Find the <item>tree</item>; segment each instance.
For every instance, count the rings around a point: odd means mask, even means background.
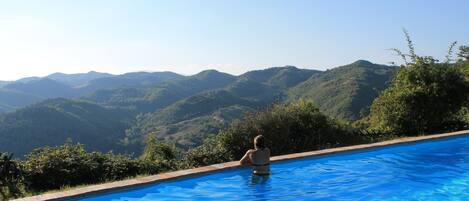
[[[460,46],[458,56],[459,57],[463,60],[468,61],[469,59],[469,46],[462,45],[464,46]]]
[[[410,135],[428,133],[459,129],[464,126],[457,114],[467,99],[469,94],[469,85],[460,72],[451,62],[448,55],[446,62],[440,62],[432,57],[416,55],[413,44],[408,33],[404,30],[409,48],[409,54],[403,54],[400,50],[394,49],[404,60],[405,64],[401,66],[390,87],[381,94],[372,104],[370,118],[371,128],[400,135]],[[450,46],[449,54],[451,53],[455,43]]]
[[[458,58],[457,64],[456,62],[457,67],[464,76],[466,82],[469,82],[469,46],[462,46],[459,48],[460,52],[458,54],[459,60]],[[462,118],[463,118],[467,125],[469,125],[469,97],[465,102],[463,107],[459,112]]]
[[[18,187],[18,185],[21,180],[21,173],[16,161],[13,161],[12,158],[13,154],[4,153],[0,153],[0,198],[1,200],[5,200],[11,197],[16,197],[20,195],[21,193]]]
[[[145,142],[145,148],[143,154],[142,153],[141,158],[142,160],[155,161],[170,161],[176,158],[176,151],[174,147],[167,144],[166,143],[158,142],[157,138],[155,133],[149,133]]]
[[[462,46],[459,48],[460,52],[458,54],[459,59],[458,60],[456,64],[459,69],[464,76],[466,81],[469,81],[469,46]]]

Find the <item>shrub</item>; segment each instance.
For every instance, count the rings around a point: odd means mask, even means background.
[[[176,157],[176,149],[175,147],[165,143],[161,142],[158,141],[155,133],[149,133],[145,142],[145,148],[143,153],[140,158],[143,160],[156,161],[170,161],[175,159]]]
[[[130,156],[124,155],[117,155],[110,152],[104,154],[100,152],[93,152],[87,154],[88,162],[84,164],[89,170],[89,171],[96,180],[90,179],[92,180],[84,181],[87,183],[102,182],[106,181],[119,180],[132,176],[137,176],[140,172],[140,166],[139,161],[133,160]]]
[[[35,190],[44,190],[58,188],[67,185],[75,185],[85,183],[90,183],[97,180],[96,175],[91,171],[93,166],[98,166],[97,161],[90,161],[83,145],[77,144],[67,143],[59,147],[54,148],[50,147],[39,148],[34,150],[26,156],[26,160],[22,164],[25,180],[25,184],[27,188]]]
[[[24,182],[27,189],[34,191],[41,191],[59,188],[65,186],[73,186],[83,184],[87,184],[117,180],[135,176],[141,174],[152,174],[169,169],[173,165],[166,162],[153,162],[133,159],[127,155],[119,155],[111,153],[92,152],[90,153],[86,152],[84,146],[80,144],[75,144],[68,142],[63,145],[58,147],[50,147],[38,148],[26,156],[26,160],[22,162],[22,169],[25,181]]]
[[[407,33],[406,34],[407,40],[409,44],[411,61],[401,67],[393,81],[390,88],[384,91],[373,103],[371,107],[370,122],[371,128],[400,135],[410,135],[439,132],[443,131],[456,130],[463,128],[464,124],[457,114],[467,99],[469,94],[469,86],[468,82],[464,80],[462,73],[456,68],[454,64],[449,63],[449,56],[447,62],[440,63],[435,59],[431,57],[423,57],[415,55],[412,43]],[[408,57],[397,50],[404,59]]]
[[[205,140],[203,144],[191,150],[186,153],[183,159],[183,164],[181,164],[183,168],[188,168],[201,166],[219,163],[230,161],[235,159],[219,142],[219,139],[215,137],[212,137]]]
[[[0,153],[0,200],[5,200],[19,196],[21,192],[18,187],[18,185],[21,180],[21,173],[16,161],[12,160],[12,158],[13,154],[4,153]]]

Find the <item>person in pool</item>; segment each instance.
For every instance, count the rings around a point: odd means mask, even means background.
[[[240,163],[240,164],[245,165],[251,165],[253,168],[253,173],[257,175],[269,175],[270,173],[270,149],[265,146],[265,140],[264,136],[260,135],[259,135],[254,138],[254,149],[251,149],[247,151],[245,155],[241,158]]]

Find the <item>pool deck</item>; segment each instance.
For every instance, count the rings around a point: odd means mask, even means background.
[[[15,200],[20,201],[37,201],[46,200],[50,201],[63,200],[73,200],[80,197],[93,195],[125,189],[138,187],[168,180],[179,179],[185,177],[192,176],[239,167],[241,166],[238,161],[233,161],[231,162],[223,163],[190,169],[163,173],[155,175],[107,183],[87,186],[65,191],[59,192],[48,193],[35,196],[18,199]],[[270,157],[272,162],[279,161],[324,155],[329,154],[360,150],[380,147],[399,144],[416,142],[420,141],[437,139],[455,136],[469,135],[469,130],[455,132],[414,137],[409,137],[374,143],[342,147],[321,150],[298,153]]]

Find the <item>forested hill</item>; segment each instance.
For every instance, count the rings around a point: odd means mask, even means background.
[[[40,147],[48,145],[53,146],[62,144],[69,138],[84,144],[92,150],[115,150],[119,152],[125,151],[119,144],[124,135],[124,131],[130,124],[133,114],[126,110],[114,108],[108,108],[89,102],[59,98],[61,99],[52,99],[0,116],[0,150],[14,153],[20,156],[30,151],[34,148]]]
[[[169,72],[151,73],[130,73],[119,76],[91,73],[96,79],[80,74],[81,78],[65,81],[69,76],[58,74],[44,78],[29,79],[21,84],[15,82],[0,90],[0,111],[10,111],[24,106],[31,102],[44,101],[0,116],[0,151],[14,152],[20,156],[36,147],[61,144],[68,138],[81,143],[94,150],[122,152],[140,152],[141,142],[148,133],[155,132],[159,138],[172,141],[186,149],[200,144],[204,138],[215,133],[235,119],[243,117],[244,113],[266,107],[275,102],[290,101],[302,98],[312,99],[324,112],[332,117],[347,120],[354,120],[367,113],[372,100],[386,87],[396,68],[388,66],[375,64],[365,61],[358,61],[351,64],[325,71],[301,69],[292,66],[278,67],[247,72],[239,76],[235,76],[213,70],[207,70],[191,76],[184,76]],[[57,97],[40,90],[29,90],[27,86],[37,87],[37,83],[53,84],[57,88],[57,92],[63,91],[65,97],[74,97],[74,99],[61,99],[44,100],[48,97]],[[18,102],[10,97],[17,97],[25,102]]]
[[[44,98],[44,99],[58,97],[56,96],[63,97],[71,97],[79,95],[73,92],[71,87],[63,83],[47,78],[36,80],[24,83],[25,82],[15,82],[7,85],[2,88],[6,89],[16,91]]]
[[[25,78],[12,82],[3,82],[4,87],[0,87],[0,113],[12,111],[41,101],[50,98],[75,98],[84,96],[92,93],[98,90],[119,88],[124,87],[130,87],[138,89],[150,87],[170,81],[177,80],[185,76],[170,72],[154,72],[156,73],[140,72],[128,73],[120,75],[114,75],[103,73],[92,72],[80,74],[71,74],[55,73],[42,78],[38,77],[31,77]]]
[[[100,90],[82,98],[105,105],[131,108],[143,113],[150,112],[163,108],[177,101],[201,92],[220,88],[224,87],[233,82],[236,78],[235,76],[213,70],[206,70],[194,75],[158,84],[151,87],[131,87],[108,89]]]
[[[387,88],[393,77],[393,75],[397,70],[397,68],[384,65],[378,65],[364,60],[360,60],[351,64],[332,69],[319,74],[314,75],[304,82],[293,88],[289,91],[289,99],[294,100],[302,98],[312,99],[315,104],[326,114],[332,117],[345,120],[353,121],[365,116],[369,113],[369,107],[373,101],[381,91]]]
[[[137,120],[136,124],[126,132],[129,138],[141,138],[145,135],[154,131],[161,138],[175,141],[184,147],[197,145],[200,139],[215,133],[234,119],[242,117],[244,113],[265,107],[275,102],[292,101],[302,98],[311,99],[318,105],[323,112],[334,118],[350,121],[356,120],[369,113],[369,107],[378,94],[387,87],[397,69],[390,66],[373,64],[367,61],[360,60],[351,64],[325,71],[316,71],[300,69],[292,67],[272,68],[261,71],[252,71],[239,76],[236,81],[224,88],[216,91],[203,93],[181,100],[161,110],[141,116]],[[220,115],[226,113],[231,115]]]
[[[235,119],[240,118],[247,112],[265,107],[277,101],[283,101],[286,96],[286,91],[288,88],[304,81],[312,75],[321,72],[312,70],[300,69],[289,66],[285,67],[277,67],[264,70],[248,72],[239,76],[231,83],[222,88],[217,89],[200,93],[181,100],[163,109],[145,115],[139,116],[135,125],[127,131],[127,137],[132,141],[141,141],[146,134],[154,131],[158,136],[167,140],[173,140],[185,148],[196,146],[204,138],[210,135],[217,133],[220,128],[223,127]]]

